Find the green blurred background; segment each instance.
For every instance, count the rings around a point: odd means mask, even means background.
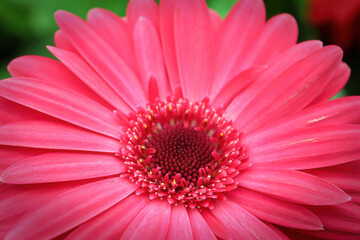
[[[58,28],[53,17],[53,13],[60,8],[74,13],[85,19],[88,10],[94,7],[99,7],[108,9],[122,16],[125,16],[126,7],[128,0],[0,0],[0,79],[9,77],[6,66],[13,58],[24,55],[39,55],[53,57],[45,48],[46,45],[53,45],[53,35]],[[321,39],[321,36],[316,28],[309,23],[308,16],[308,0],[264,0],[267,10],[267,18],[283,12],[291,13],[297,19],[299,26],[299,41],[314,39]],[[352,74],[351,79],[345,89],[339,96],[348,95],[360,95],[359,50],[355,47],[345,52],[344,61],[348,63],[352,69]],[[208,6],[218,11],[224,18],[232,5],[238,0],[208,0]],[[323,39],[327,45],[326,39]]]

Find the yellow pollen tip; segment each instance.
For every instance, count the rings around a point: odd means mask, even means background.
[[[169,106],[169,110],[172,111],[172,106]]]
[[[150,115],[148,117],[149,122],[150,121],[152,120],[152,119]]]
[[[141,146],[141,149],[146,150],[145,146]]]
[[[135,134],[134,137],[137,141],[138,139],[138,138]]]
[[[174,179],[173,181],[174,185],[176,182]]]
[[[145,123],[143,126],[146,130],[147,126]]]

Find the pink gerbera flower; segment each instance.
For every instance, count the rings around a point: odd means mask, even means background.
[[[55,16],[60,29],[55,35],[55,47],[48,48],[59,61],[37,56],[20,57],[10,63],[9,70],[13,78],[0,81],[0,151],[1,161],[0,230],[1,238],[10,239],[161,239],[360,239],[360,169],[360,131],[359,96],[328,100],[346,84],[350,71],[346,64],[341,62],[342,50],[335,46],[323,47],[320,41],[310,41],[297,44],[297,28],[295,20],[287,14],[278,15],[266,22],[264,6],[262,0],[243,0],[238,2],[224,20],[207,7],[204,0],[162,0],[159,7],[153,0],[131,0],[125,19],[103,9],[94,9],[89,12],[87,22],[65,11],[58,11]]]

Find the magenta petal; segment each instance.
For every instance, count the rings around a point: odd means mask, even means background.
[[[8,99],[50,115],[60,119],[105,135],[117,138],[119,137],[121,132],[119,127],[115,127],[118,125],[118,121],[113,113],[93,100],[66,90],[54,85],[42,82],[35,79],[21,78],[14,78],[12,79],[7,79],[0,82],[0,94],[4,97]]]
[[[117,140],[81,129],[72,126],[67,124],[51,122],[49,121],[21,121],[7,124],[0,126],[0,145],[38,148],[64,150],[76,150],[102,152],[117,153],[120,147],[120,144]]]
[[[188,214],[190,222],[194,240],[200,240],[204,239],[209,240],[215,240],[216,238],[214,234],[209,226],[203,217],[197,209],[188,209]]]
[[[279,200],[257,192],[242,188],[237,190],[230,193],[231,199],[245,209],[258,218],[268,222],[283,226],[294,228],[304,229],[309,230],[322,230],[323,226],[319,218],[313,213],[304,207],[299,205],[281,200]]]
[[[89,63],[117,93],[121,94],[121,97],[135,109],[138,105],[146,105],[146,98],[143,90],[137,77],[126,64],[111,48],[106,42],[97,35],[95,31],[91,29],[87,23],[78,17],[70,13],[63,11],[58,11],[55,15],[56,20],[61,29],[71,41],[81,54]],[[128,86],[125,90],[124,86]]]
[[[227,223],[222,223],[219,219],[215,217],[211,211],[207,209],[204,209],[201,214],[209,226],[211,230],[216,236],[221,238],[224,239],[230,239],[232,238],[230,230],[226,228],[224,224],[226,224]]]
[[[113,178],[88,184],[68,191],[58,196],[52,201],[35,211],[23,216],[20,220],[10,231],[7,236],[7,239],[47,239],[52,238],[74,227],[99,214],[120,201],[135,190],[136,190],[136,185],[130,183],[120,178]]]
[[[166,74],[165,64],[164,59],[162,53],[161,45],[159,37],[157,30],[153,24],[147,19],[141,16],[136,23],[134,27],[134,41],[135,53],[138,66],[143,86],[148,86],[149,78],[154,77],[158,81],[159,85],[159,91],[161,99],[165,98],[171,92],[168,80]]]
[[[296,203],[312,205],[329,205],[343,203],[349,201],[351,198],[344,192],[336,186],[309,174],[297,171],[289,170],[284,170],[272,168],[251,168],[242,171],[237,177],[238,185],[247,188],[260,192],[268,194]]]
[[[127,171],[127,167],[122,163],[121,159],[112,155],[80,153],[71,153],[53,152],[26,159],[23,161],[15,163],[3,171],[0,176],[2,182],[14,184],[44,183],[51,182],[69,181],[83,179],[107,176],[121,173]]]
[[[126,198],[104,212],[100,214],[81,225],[72,232],[66,239],[72,239],[77,240],[84,239],[84,240],[93,238],[95,236],[100,236],[104,239],[117,239],[121,236],[128,226],[135,218],[146,206],[149,203],[150,199],[146,197],[142,196],[138,196],[134,194]]]
[[[46,153],[48,151],[44,150],[27,148],[23,148],[6,146],[1,146],[0,149],[0,160],[1,158],[0,165],[0,172],[14,163],[20,161],[24,159],[29,158]]]
[[[202,100],[202,98],[208,94],[209,90],[209,82],[212,65],[212,59],[214,39],[214,34],[212,30],[209,13],[205,2],[201,0],[183,0],[181,1],[175,1],[174,26],[175,43],[180,80],[184,96],[189,98],[191,101]]]
[[[168,240],[185,239],[183,240],[189,239],[189,240],[193,239],[193,236],[189,218],[188,214],[184,205],[180,204],[177,206],[172,205],[171,208],[171,213],[169,229],[166,239]]]
[[[245,240],[256,239],[270,240],[281,239],[275,232],[268,227],[261,221],[238,205],[228,199],[223,202],[217,202],[212,212],[226,227],[230,233],[233,239]]]
[[[140,239],[144,240],[159,239],[165,239],[167,234],[170,223],[171,211],[171,205],[167,201],[163,200],[153,200],[147,205],[131,223],[127,228],[124,233],[121,237],[121,239],[133,239],[135,240]],[[148,224],[151,223],[151,226]]]

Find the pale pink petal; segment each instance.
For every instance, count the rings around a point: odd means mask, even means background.
[[[18,103],[74,124],[102,134],[116,138],[120,137],[121,131],[118,125],[118,121],[113,113],[98,103],[88,98],[63,89],[58,86],[42,82],[35,79],[25,78],[15,78],[11,79],[7,79],[0,82],[0,94],[4,97]]]
[[[209,226],[203,217],[197,209],[188,209],[188,214],[192,231],[194,240],[215,240],[216,238],[214,234]]]
[[[164,59],[163,60],[161,45],[158,33],[153,24],[146,18],[140,17],[136,23],[134,27],[134,43],[135,53],[139,71],[143,85],[147,87],[149,82],[149,78],[153,77],[158,81],[159,91],[161,99],[166,98],[170,93],[171,95],[170,86],[166,74]]]
[[[214,216],[210,210],[206,209],[204,209],[201,214],[209,226],[211,230],[216,236],[221,238],[224,239],[230,239],[232,238],[231,233],[224,225],[226,223],[221,222],[219,219]]]
[[[316,126],[287,132],[279,132],[279,135],[275,135],[251,141],[246,143],[249,149],[249,156],[254,164],[269,167],[278,167],[296,169],[304,169],[331,166],[356,160],[360,158],[360,153],[358,150],[360,147],[360,125],[325,125],[317,127]]]
[[[81,94],[88,97],[93,99],[102,103],[99,97],[85,85],[72,73],[65,67],[63,63],[57,61],[49,58],[38,56],[22,56],[11,61],[8,67],[10,74],[14,77],[27,77],[39,79],[51,84],[59,86]]]
[[[123,233],[126,229],[129,224],[133,221],[140,211],[144,209],[150,201],[149,197],[139,196],[133,194],[123,200],[107,210],[86,222],[74,230],[66,239],[77,240],[85,239],[84,240],[93,238],[95,236],[100,236],[104,239],[118,239]]]
[[[87,15],[87,19],[90,26],[96,31],[98,35],[102,37],[111,47],[126,63],[133,71],[137,71],[135,59],[133,52],[134,50],[131,41],[131,37],[128,24],[121,18],[114,13],[105,9],[94,8],[89,11]]]
[[[352,233],[360,233],[360,206],[353,203],[349,202],[343,204],[313,208],[312,210],[321,220],[324,224],[327,229],[338,231],[342,231]]]
[[[158,17],[159,13],[158,7],[155,1],[153,0],[130,0],[128,5],[127,8],[127,16],[130,27],[133,30],[134,26],[140,17],[144,17],[150,21],[156,29],[158,26]]]
[[[251,101],[266,85],[268,83],[280,75],[282,72],[290,67],[300,60],[304,58],[313,53],[322,47],[322,43],[318,41],[308,41],[296,45],[290,48],[286,51],[280,54],[267,64],[267,69],[247,88],[241,94],[236,97],[230,106],[226,109],[226,113],[229,119],[236,120],[243,110]]]
[[[297,171],[289,170],[282,170],[274,168],[256,168],[252,167],[241,172],[236,178],[239,186],[267,194],[296,203],[312,205],[329,205],[343,203],[349,201],[350,197],[338,187],[312,175]]]
[[[171,213],[169,229],[166,239],[169,240],[188,240],[194,239],[193,236],[192,232],[191,225],[188,214],[184,205],[180,204],[177,206],[172,205],[171,208]]]
[[[50,120],[53,118],[52,117],[21,105],[4,98],[0,97],[0,125],[16,121],[29,120]]]
[[[212,30],[209,13],[205,1],[199,0],[183,0],[181,1],[176,1],[174,24],[175,45],[176,49],[177,61],[179,70],[180,80],[184,96],[193,101],[201,100],[209,93],[209,81],[212,69],[212,62],[214,38],[214,34]]]
[[[77,53],[77,51],[74,47],[70,41],[61,30],[59,30],[55,33],[54,38],[55,46],[62,49],[75,53]]]
[[[167,234],[170,223],[171,205],[167,201],[163,200],[153,200],[147,205],[131,223],[127,228],[124,233],[121,237],[121,239],[133,239],[135,240],[140,239],[144,240],[159,239],[165,239]],[[149,223],[152,223],[150,228]]]
[[[330,80],[329,83],[322,92],[316,99],[315,98],[311,104],[311,105],[320,103],[328,100],[336,95],[346,84],[350,76],[351,71],[349,67],[346,63],[340,63],[339,67],[334,75]]]
[[[279,225],[294,228],[310,230],[322,230],[323,225],[317,216],[313,213],[307,209],[299,205],[285,201],[280,200],[246,189],[242,188],[231,192],[229,194],[232,200],[237,203],[242,207],[258,218],[265,221]]]
[[[212,212],[224,225],[230,233],[233,239],[245,240],[256,239],[268,239],[270,240],[281,239],[276,233],[264,224],[264,223],[235,203],[228,199],[225,201],[216,203],[214,208]]]
[[[248,49],[253,43],[256,38],[258,33],[264,25],[265,21],[265,8],[263,2],[260,0],[244,0],[237,2],[225,19],[221,28],[218,34],[216,63],[214,77],[212,87],[212,91],[216,89],[224,83],[228,79],[233,77],[245,69],[241,65],[245,65],[246,59],[242,57],[246,54]],[[241,59],[242,63],[238,64],[236,63]]]
[[[52,47],[48,47],[51,52],[60,60],[77,76],[88,86],[95,92],[111,105],[118,110],[122,111],[126,114],[130,111],[129,107],[113,89],[95,72],[93,70],[86,62],[77,55],[68,51],[57,48]]]
[[[250,66],[263,65],[272,60],[275,56],[291,47],[296,44],[298,34],[298,30],[296,21],[291,15],[287,14],[280,14],[268,20],[263,29],[261,33],[253,44],[246,58],[246,62],[250,68]]]
[[[87,23],[78,17],[70,13],[63,11],[57,11],[55,15],[56,20],[61,29],[71,41],[75,47],[89,63],[117,93],[121,94],[121,97],[135,109],[138,105],[145,105],[147,101],[143,90],[137,77],[126,64],[111,48],[106,42],[97,35],[95,31],[91,29]],[[124,86],[128,86],[125,89]]]
[[[116,153],[119,151],[120,145],[119,141],[108,137],[97,134],[62,123],[46,121],[21,121],[17,122],[11,123],[0,126],[0,145],[38,148],[64,150],[74,150]]]
[[[124,180],[123,178],[113,178],[96,182],[70,190],[58,196],[52,201],[35,211],[25,215],[17,223],[10,231],[7,236],[7,239],[50,239],[82,223],[106,210],[136,190],[137,186]]]
[[[170,83],[173,93],[180,86],[180,82],[177,62],[176,55],[175,45],[174,30],[174,8],[176,0],[164,0],[160,1],[159,10],[160,11],[159,15],[160,35],[163,48],[163,52],[167,70]]]
[[[109,155],[90,153],[71,153],[53,152],[30,158],[24,159],[25,160],[12,165],[3,171],[0,176],[2,182],[14,184],[21,184],[40,183],[53,182],[70,181],[82,179],[101,177],[118,174],[127,171],[127,167],[124,164],[121,159],[113,155]]]
[[[281,118],[303,108],[317,96],[316,93],[325,86],[330,79],[328,78],[332,73],[331,69],[337,67],[341,60],[342,56],[342,52],[340,48],[333,46],[328,46],[321,49],[295,64],[271,81],[269,81],[265,87],[257,93],[251,101],[243,110],[234,122],[234,126],[250,132],[269,123],[274,120]]]

